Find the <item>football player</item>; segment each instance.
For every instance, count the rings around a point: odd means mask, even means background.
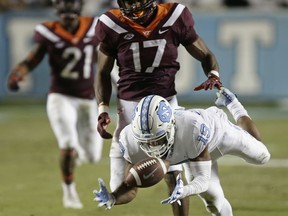
[[[34,36],[35,46],[25,59],[16,66],[9,75],[8,82],[8,88],[16,92],[19,88],[19,82],[40,63],[45,55],[47,54],[49,58],[51,83],[47,100],[47,111],[50,123],[57,139],[60,150],[60,168],[62,173],[63,203],[64,207],[69,208],[82,208],[83,206],[77,194],[74,179],[74,173],[75,159],[80,162],[96,162],[100,160],[102,152],[102,139],[97,131],[97,107],[93,85],[94,83],[94,65],[96,58],[96,47],[98,42],[95,36],[95,27],[98,20],[96,17],[87,17],[81,16],[82,0],[54,0],[53,3],[59,18],[57,21],[51,21],[45,22],[36,26]]]
[[[220,182],[218,172],[217,160],[223,156],[228,154],[240,157],[249,163],[259,165],[267,163],[270,158],[270,153],[260,139],[259,131],[245,109],[233,93],[227,89],[222,87],[215,102],[217,106],[226,106],[239,126],[236,125],[229,121],[227,116],[224,111],[214,106],[204,109],[180,109],[172,111],[172,108],[168,101],[162,97],[155,95],[151,95],[143,98],[136,107],[132,123],[124,128],[120,135],[120,142],[123,149],[124,157],[131,165],[147,157],[158,157],[170,161],[171,164],[184,164],[185,174],[188,184],[184,186],[180,176],[177,177],[177,181],[175,189],[170,197],[162,201],[163,204],[170,203],[176,203],[185,197],[193,195],[198,195],[203,201],[207,210],[212,215],[233,216],[231,205],[225,197]],[[98,201],[100,206],[104,205],[110,209],[113,205],[128,203],[135,198],[137,190],[127,186],[124,182],[114,193],[109,193],[100,178],[100,191],[94,191],[96,196],[95,201]]]
[[[119,134],[122,129],[131,122],[131,115],[136,105],[142,97],[152,94],[157,94],[167,99],[173,108],[178,107],[175,86],[175,76],[180,67],[177,61],[178,53],[178,47],[181,43],[191,55],[193,57],[201,62],[204,72],[208,78],[205,82],[195,88],[195,90],[221,88],[221,84],[218,71],[219,69],[217,61],[214,55],[194,29],[194,19],[189,9],[181,4],[175,3],[157,4],[157,0],[117,0],[119,8],[110,10],[99,17],[99,21],[96,27],[96,34],[100,41],[100,49],[98,57],[98,64],[95,87],[96,97],[99,107],[98,130],[103,138],[112,138],[112,135],[106,131],[107,126],[111,120],[108,113],[112,87],[111,82],[111,73],[115,60],[119,68],[119,78],[117,85],[118,120],[116,129],[114,132],[110,153],[111,163],[111,171],[110,186],[112,191],[120,185],[124,177],[124,173],[125,161],[122,156],[119,145]],[[171,194],[176,184],[175,180],[177,172],[173,172],[172,166],[170,171],[165,178]],[[188,215],[188,200],[186,200],[181,207],[173,204],[173,209],[174,215]],[[174,167],[178,172],[181,166]]]

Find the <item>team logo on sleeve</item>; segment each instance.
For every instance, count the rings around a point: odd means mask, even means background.
[[[134,34],[130,33],[126,34],[124,37],[124,39],[129,40],[131,40],[134,36]]]

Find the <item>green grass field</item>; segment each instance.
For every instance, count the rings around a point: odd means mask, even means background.
[[[97,203],[93,202],[93,189],[98,189],[98,179],[101,175],[108,185],[109,175],[109,161],[108,154],[110,142],[105,142],[102,161],[97,164],[85,164],[76,169],[76,179],[78,191],[84,206],[83,210],[71,210],[62,208],[62,193],[60,185],[60,172],[58,166],[58,147],[47,118],[44,104],[36,105],[0,105],[0,216],[91,216],[95,215],[124,216],[164,216],[171,215],[170,205],[161,205],[160,201],[167,197],[165,184],[162,182],[148,189],[140,189],[137,198],[129,204],[121,206],[114,206],[110,211],[97,207]],[[288,111],[276,108],[262,108],[252,107],[250,112],[261,132],[263,139],[271,153],[273,159],[266,166],[257,167],[229,157],[220,160],[220,173],[222,183],[226,196],[233,206],[235,216],[288,216]],[[191,197],[190,215],[196,216],[209,215],[198,197]],[[109,130],[113,129],[112,125]]]

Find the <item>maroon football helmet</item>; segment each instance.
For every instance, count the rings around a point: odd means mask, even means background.
[[[56,9],[56,14],[59,16],[62,26],[68,30],[68,31],[73,32],[77,29],[77,27],[79,24],[79,19],[78,19],[81,13],[83,2],[82,0],[52,0],[54,8]]]
[[[52,0],[53,4],[53,5],[56,10],[57,15],[72,14],[77,15],[79,16],[81,12],[82,8],[83,2],[82,0]]]
[[[157,8],[157,4],[156,0],[117,0],[119,6],[124,16],[125,16],[135,22],[142,25],[147,23],[150,19],[154,13],[155,9]]]

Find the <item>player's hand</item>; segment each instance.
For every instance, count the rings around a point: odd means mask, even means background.
[[[108,125],[111,121],[109,114],[107,112],[103,112],[99,115],[98,120],[98,122],[97,129],[101,137],[105,139],[111,139],[113,136],[109,133],[106,131],[106,129]]]
[[[19,76],[19,74],[15,71],[14,71],[9,75],[8,80],[8,84],[7,82],[8,88],[12,91],[17,91],[19,90],[19,86],[18,84],[22,79],[23,81],[23,77]]]
[[[162,204],[165,204],[170,203],[171,204],[177,201],[178,204],[181,205],[181,203],[180,199],[184,198],[183,195],[183,189],[184,185],[181,177],[181,173],[179,173],[176,178],[176,185],[173,192],[172,193],[170,197],[161,201]]]
[[[114,196],[110,193],[108,191],[105,185],[103,180],[100,177],[98,180],[100,189],[98,190],[100,191],[94,190],[93,192],[96,197],[95,196],[94,201],[99,202],[98,207],[106,206],[106,209],[111,209],[114,204],[115,204],[116,200]]]
[[[220,89],[222,86],[222,84],[219,77],[215,75],[211,74],[205,82],[204,82],[200,85],[195,87],[194,90],[194,91],[198,91],[203,89],[208,90],[208,89],[212,90],[212,89],[216,88],[220,90]]]

